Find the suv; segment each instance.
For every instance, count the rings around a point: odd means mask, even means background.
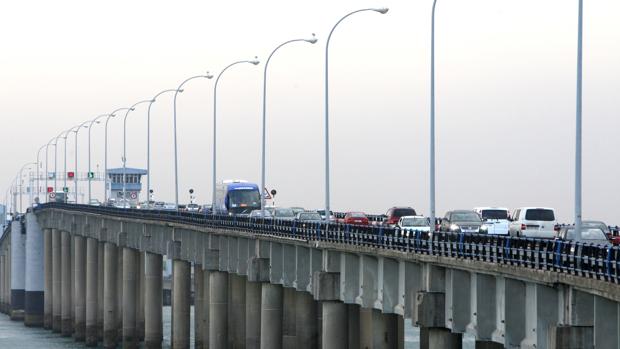
[[[483,221],[483,225],[487,227],[487,233],[491,235],[508,235],[510,222],[508,219],[509,215],[509,211],[507,208],[493,207],[477,207],[473,210],[480,215]]]
[[[383,225],[394,226],[398,223],[399,219],[404,216],[417,216],[416,212],[413,208],[409,207],[392,207],[387,211],[385,215],[383,215],[383,219],[382,223]]]
[[[556,225],[555,213],[553,208],[522,207],[514,210],[509,227],[509,234],[512,236],[523,237],[546,238],[552,239],[556,237],[555,227]]]
[[[483,225],[482,219],[478,213],[468,210],[454,210],[452,211],[448,211],[445,216],[441,221],[440,231],[444,232],[463,233],[480,233],[487,234],[487,227]]]

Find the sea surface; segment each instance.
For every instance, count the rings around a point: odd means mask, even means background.
[[[84,344],[75,342],[72,338],[67,337],[63,337],[59,334],[40,328],[28,328],[23,325],[23,322],[10,321],[9,317],[4,314],[0,314],[0,349],[10,348],[33,349],[58,349],[85,348]],[[411,325],[411,320],[405,320],[405,349],[419,349],[419,330]],[[167,306],[163,308],[164,348],[170,348],[170,339],[171,307]],[[463,348],[470,349],[474,349],[474,338],[468,335],[464,335]],[[192,346],[193,347],[194,330],[193,321],[193,308],[192,306],[191,327],[190,333]]]

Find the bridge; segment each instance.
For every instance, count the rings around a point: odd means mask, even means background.
[[[190,348],[190,289],[194,281],[195,348],[403,348],[405,318],[421,329],[421,348],[461,348],[463,333],[474,335],[477,348],[618,348],[620,320],[618,274],[620,255],[617,247],[606,249],[581,243],[457,233],[430,234],[419,232],[405,238],[392,228],[355,226],[333,223],[304,223],[225,216],[52,203],[41,205],[12,223],[0,242],[0,299],[2,311],[29,326],[41,326],[92,346],[102,343],[104,348],[137,347],[142,340],[146,348],[162,347],[162,260],[164,255],[173,260],[172,301],[172,348]]]

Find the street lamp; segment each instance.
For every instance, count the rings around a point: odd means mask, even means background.
[[[90,175],[91,172],[92,174],[91,161],[91,131],[95,123],[98,124],[100,123],[99,119],[110,115],[108,114],[101,114],[93,119],[90,123],[90,124],[88,128],[88,176],[87,174],[88,180],[88,204],[90,205],[92,198],[92,188],[91,183],[92,185],[92,179]]]
[[[253,60],[249,60],[237,61],[230,64],[223,69],[219,74],[214,85],[214,90],[213,99],[214,97],[213,106],[213,167],[212,190],[212,215],[216,213],[215,207],[216,185],[216,149],[217,139],[216,135],[217,127],[217,87],[220,79],[223,73],[231,67],[238,64],[245,63],[249,63],[254,65],[258,65],[259,61],[257,57]]]
[[[104,138],[104,168],[105,166],[104,173],[104,203],[107,203],[108,199],[108,177],[107,154],[108,132],[108,125],[110,118],[116,117],[117,112],[129,109],[130,108],[119,108],[114,111],[107,116],[105,125]]]
[[[354,11],[347,14],[337,21],[329,33],[326,43],[325,54],[325,216],[326,222],[329,222],[330,214],[330,188],[329,153],[329,79],[328,81],[329,73],[328,65],[329,51],[329,45],[332,34],[338,25],[346,18],[354,14],[367,11],[372,11],[384,14],[388,12],[389,8],[367,8]]]
[[[127,118],[130,112],[134,110],[137,105],[145,103],[152,102],[152,100],[144,100],[139,102],[138,102],[133,105],[126,111],[123,122],[123,158],[122,156],[123,164],[123,180],[122,185],[123,199],[125,203],[127,202],[126,193],[126,137],[126,124]]]
[[[78,204],[78,178],[79,180],[78,171],[78,134],[80,129],[83,128],[89,128],[88,123],[90,123],[90,120],[79,125],[75,132],[75,169],[74,176],[73,181],[74,179],[75,197],[75,204]]]
[[[182,90],[168,89],[169,90],[164,90],[160,92],[154,96],[149,104],[147,114],[147,192],[147,208],[151,209],[150,208],[150,179],[151,175],[150,166],[150,122],[151,108],[153,104],[160,95],[169,92],[182,92]]]
[[[178,162],[177,129],[177,119],[176,106],[177,96],[179,92],[183,92],[182,86],[191,80],[199,78],[203,78],[212,79],[214,75],[212,75],[207,71],[206,75],[201,75],[190,77],[185,80],[180,84],[175,92],[173,102],[173,131],[174,153],[174,165],[175,187],[175,199],[176,209],[178,210],[179,203],[178,196],[179,189],[178,180]]]
[[[262,147],[261,170],[261,186],[260,190],[261,194],[261,217],[265,217],[264,207],[265,209],[265,197],[264,193],[265,187],[265,169],[266,147],[266,104],[267,74],[267,70],[270,60],[275,52],[283,46],[290,43],[303,41],[309,43],[314,44],[318,41],[313,33],[312,38],[308,39],[295,39],[287,41],[281,44],[274,49],[266,60],[264,68],[263,85],[262,131]]]
[[[48,183],[49,176],[48,165],[48,154],[49,146],[53,144],[50,143],[56,139],[54,138],[53,138],[47,143],[46,148],[46,163],[45,170],[46,168],[45,179],[45,183],[46,191],[45,189],[46,195],[46,202],[49,202],[49,197],[47,193]],[[53,143],[54,147],[56,148],[56,143]]]
[[[63,138],[64,140],[64,187],[67,188],[67,192],[65,196],[65,202],[69,201],[68,200],[68,196],[67,177],[67,139],[70,132],[72,132],[76,134],[76,144],[77,142],[77,134],[80,128],[84,127],[88,127],[84,125],[86,124],[81,124],[79,125],[74,127],[68,130]],[[76,189],[77,187],[77,178],[75,178],[76,174],[78,173],[74,173],[74,181],[76,181]],[[76,205],[77,203],[77,190],[75,194],[76,196]],[[76,145],[76,153],[77,151],[77,143]]]
[[[575,179],[575,234],[578,240],[582,239],[581,229],[582,225],[582,58],[583,54],[582,50],[583,40],[583,0],[579,0],[578,7],[578,45],[577,52],[577,77],[576,100],[576,126]]]
[[[429,195],[430,201],[429,218],[431,225],[432,232],[434,232],[436,228],[435,219],[436,221],[435,196],[435,12],[437,0],[434,0],[432,8],[431,35],[431,72],[430,91],[431,89],[430,98],[431,98],[430,105],[430,179],[430,183],[429,187],[430,191]]]
[[[36,165],[36,163],[34,162],[30,162],[23,165],[19,172],[19,211],[23,213],[22,204],[23,182],[22,175],[23,177],[23,170],[27,167],[31,165]],[[17,184],[16,187],[17,189]]]
[[[58,179],[57,172],[57,156],[58,142],[59,140],[66,131],[62,131],[55,139],[54,146],[54,190],[57,191],[57,177]]]

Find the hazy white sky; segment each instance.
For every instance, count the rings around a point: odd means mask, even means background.
[[[61,131],[103,113],[147,99],[163,89],[175,88],[183,79],[209,70],[216,74],[229,63],[258,56],[263,62],[274,47],[286,40],[318,35],[318,44],[295,43],[280,50],[270,64],[268,91],[268,187],[278,189],[277,204],[321,208],[324,200],[323,136],[324,53],[326,36],[334,23],[343,15],[358,8],[389,6],[389,14],[363,13],[348,18],[333,34],[330,52],[330,87],[332,158],[332,207],[337,210],[361,210],[378,213],[393,205],[409,205],[428,214],[428,177],[430,14],[432,1],[262,1],[54,1],[4,1],[0,11],[0,30],[3,34],[0,58],[0,115],[3,131],[0,143],[5,155],[0,171],[0,180],[6,189],[22,164],[36,160],[36,150]],[[572,221],[573,199],[577,0],[439,0],[437,7],[437,212],[489,204],[512,207],[535,205],[556,207],[561,221]],[[616,0],[585,1],[584,45],[584,217],[620,224],[617,199],[620,190],[618,157],[620,116],[620,3]],[[260,134],[262,66],[238,65],[225,73],[218,89],[218,179],[239,178],[260,181]],[[187,85],[178,102],[181,199],[187,202],[189,187],[195,188],[199,202],[211,201],[211,176],[213,81],[196,80]],[[156,200],[173,200],[172,95],[164,95],[152,106],[152,180]],[[146,167],[146,108],[142,106],[129,115],[128,167]],[[109,167],[121,167],[122,119],[110,121]],[[103,168],[103,124],[93,128],[93,163]],[[79,135],[80,171],[86,171],[86,131]],[[73,169],[74,140],[69,139],[68,164]],[[102,183],[98,183],[95,192],[102,197]]]

